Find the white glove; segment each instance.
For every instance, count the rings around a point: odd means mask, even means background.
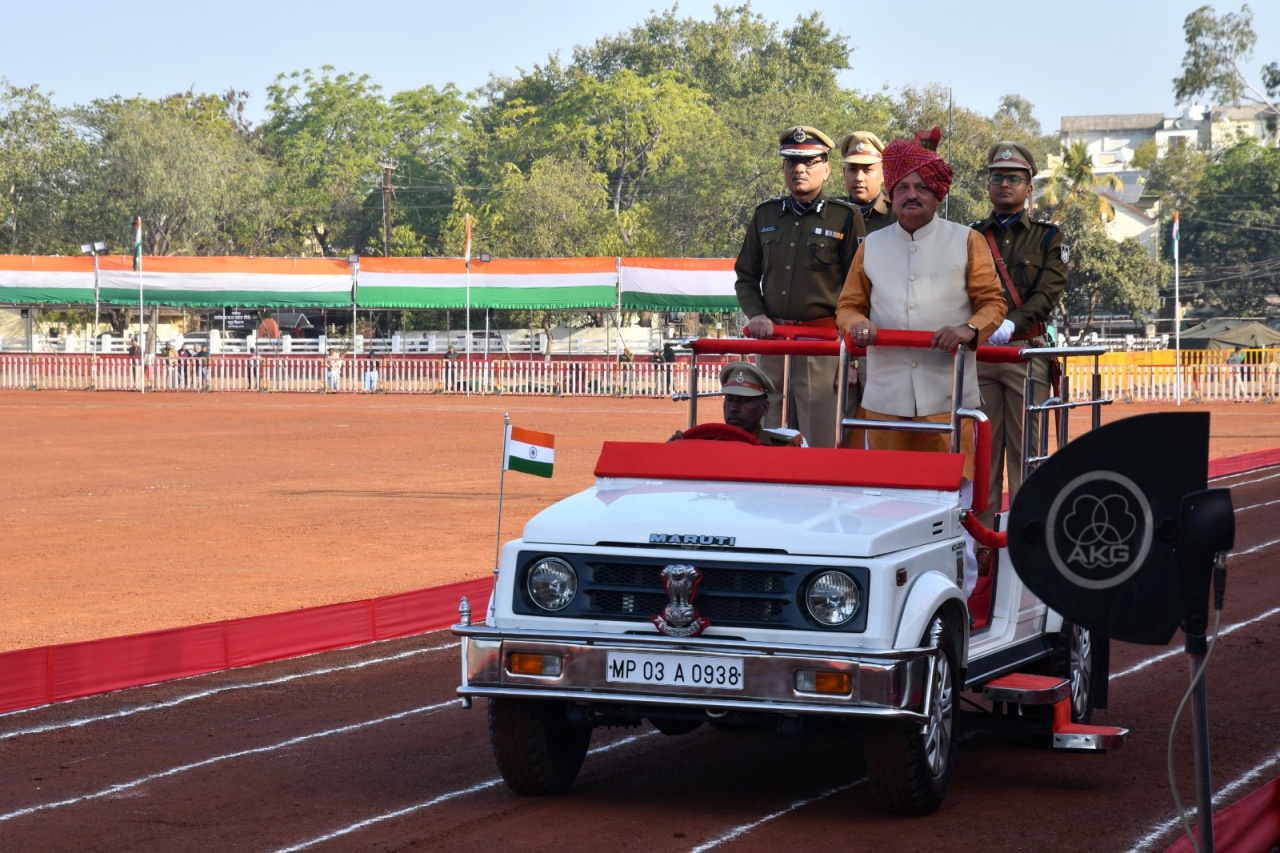
[[[987,344],[998,346],[1008,343],[1014,330],[1014,323],[1006,318],[1001,324],[989,337]]]

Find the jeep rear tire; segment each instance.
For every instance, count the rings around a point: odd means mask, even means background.
[[[1096,676],[1094,645],[1089,629],[1064,621],[1058,641],[1055,664],[1057,668],[1054,674],[1070,681],[1070,697],[1073,722],[1086,724],[1091,721],[1093,706],[1093,680]]]
[[[935,661],[929,706],[924,709],[930,719],[924,724],[895,721],[876,721],[865,724],[862,731],[864,752],[872,789],[877,805],[888,812],[906,815],[924,815],[935,811],[941,803],[949,786],[955,761],[958,714],[957,703],[960,692],[958,656],[954,637],[943,616],[939,614],[934,617],[921,645],[935,647]]]
[[[563,702],[493,698],[489,700],[488,717],[491,744],[499,770],[505,782],[512,790],[525,795],[545,795],[562,793],[572,785],[583,764],[592,733],[591,727],[570,724],[567,715],[568,704]]]

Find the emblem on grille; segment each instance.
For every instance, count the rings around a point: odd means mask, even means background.
[[[710,624],[709,620],[699,615],[693,603],[702,574],[695,566],[674,564],[666,566],[660,574],[669,600],[661,614],[651,617],[655,627],[664,635],[676,637],[688,637],[698,635]]]

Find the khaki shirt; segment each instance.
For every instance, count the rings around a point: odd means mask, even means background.
[[[869,212],[863,214],[863,227],[855,231],[857,235],[859,244],[869,234],[887,227],[897,221],[883,193],[876,200]],[[860,207],[858,203],[849,198],[847,202],[856,207]]]
[[[1007,231],[1000,226],[994,214],[972,225],[981,235],[991,232],[1023,304],[1016,308],[1005,290],[1009,312],[1006,318],[1014,322],[1014,334],[1023,334],[1036,324],[1049,322],[1067,284],[1067,264],[1069,253],[1058,227],[1047,221],[1033,220],[1025,210]]]
[[[790,196],[772,199],[757,206],[750,223],[735,268],[737,278],[735,288],[740,307],[749,319],[762,314],[772,319],[806,321],[833,317],[839,296],[858,244],[857,234],[860,227],[864,229],[860,212],[846,202],[819,195],[805,214],[796,216]]]

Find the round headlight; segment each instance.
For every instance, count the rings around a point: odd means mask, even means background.
[[[805,591],[805,604],[811,616],[824,626],[840,626],[851,620],[858,611],[860,604],[860,590],[854,580],[847,574],[837,571],[827,571],[816,576],[809,583]]]
[[[531,566],[527,575],[527,590],[530,597],[537,606],[547,611],[558,611],[569,605],[577,594],[577,578],[575,570],[564,560],[557,558],[544,558]]]

